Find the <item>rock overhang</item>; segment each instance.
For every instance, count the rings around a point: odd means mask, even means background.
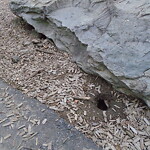
[[[45,0],[43,1],[39,0],[35,1],[23,0],[12,0],[10,6],[12,11],[17,15],[21,17],[34,27],[37,31],[42,33],[53,40],[58,48],[73,53],[74,59],[81,68],[87,72],[94,73],[102,77],[113,85],[118,90],[127,94],[132,94],[140,98],[144,99],[149,106],[150,92],[150,81],[148,72],[150,61],[150,23],[148,20],[150,19],[150,15],[147,15],[148,10],[148,6],[150,6],[150,2],[141,1],[136,3],[136,1],[130,1],[130,3],[124,3],[127,1],[125,0],[121,2],[116,1],[100,0],[95,0],[91,2],[87,0],[69,0],[71,1],[63,0],[64,1],[56,0]]]

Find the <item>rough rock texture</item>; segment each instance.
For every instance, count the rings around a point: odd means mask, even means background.
[[[58,48],[72,53],[75,60],[80,67],[87,72],[99,75],[100,76],[109,82],[118,90],[127,94],[131,94],[143,99],[150,107],[150,20],[150,0],[91,0],[27,0],[11,0],[10,8],[14,14],[21,17],[34,27],[39,32],[45,34],[48,38],[52,38]]]

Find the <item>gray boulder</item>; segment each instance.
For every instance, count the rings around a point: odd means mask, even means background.
[[[72,54],[75,61],[83,70],[89,73],[96,74],[103,78],[112,84],[115,89],[127,94],[136,96],[144,100],[150,108],[150,0],[31,0],[11,0],[10,7],[13,13],[27,21],[30,25],[34,26],[37,31],[52,39],[60,50],[64,50]]]

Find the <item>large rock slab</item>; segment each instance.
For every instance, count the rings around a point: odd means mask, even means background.
[[[79,66],[85,71],[89,73],[96,74],[100,76],[109,82],[118,90],[124,93],[133,95],[142,98],[150,107],[150,0],[79,0],[11,0],[10,8],[14,14],[21,17],[34,27],[39,32],[44,34],[49,38],[53,39],[56,45],[60,50],[64,50],[72,53],[74,59]]]

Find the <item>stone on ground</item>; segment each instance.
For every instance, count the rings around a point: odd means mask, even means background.
[[[34,26],[37,31],[52,39],[60,50],[64,50],[71,53],[77,64],[86,72],[98,75],[112,84],[117,90],[130,95],[136,96],[142,99],[150,106],[150,20],[150,0],[115,0],[95,0],[91,1],[87,0],[39,0],[34,1],[26,0],[11,0],[10,7],[13,13],[27,21],[30,25]]]

